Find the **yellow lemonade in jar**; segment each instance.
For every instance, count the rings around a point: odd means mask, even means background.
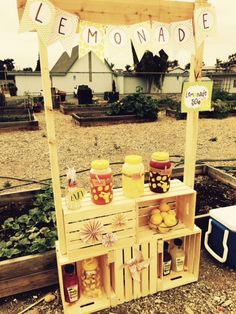
[[[122,167],[122,186],[124,195],[129,198],[135,198],[143,195],[144,193],[144,166],[142,162],[142,157],[138,155],[129,155],[125,157],[125,162]]]

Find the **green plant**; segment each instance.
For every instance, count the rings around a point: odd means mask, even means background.
[[[41,192],[36,198],[34,204],[34,208],[30,209],[28,213],[15,218],[11,217],[7,218],[0,227],[0,260],[12,258],[31,254],[42,253],[55,247],[55,241],[57,238],[56,224],[55,213],[52,190],[51,187],[44,187]]]
[[[230,107],[227,103],[219,99],[215,100],[217,101],[212,102],[212,106],[214,110],[211,113],[212,117],[221,119],[224,118],[228,117],[229,113]]]
[[[219,99],[220,100],[224,101],[227,100],[233,100],[234,98],[234,96],[228,92],[222,89],[214,89],[212,95],[212,100],[213,102]]]
[[[159,111],[158,101],[149,96],[145,96],[143,93],[138,92],[131,94],[116,102],[112,103],[109,104],[107,115],[127,115],[129,114],[144,118],[150,118],[154,120],[158,119],[157,118],[157,115]]]

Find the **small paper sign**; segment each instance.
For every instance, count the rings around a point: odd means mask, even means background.
[[[181,103],[181,112],[189,112],[194,110],[197,111],[210,111],[211,109],[211,98],[212,94],[213,82],[211,81],[203,81],[199,82],[185,82],[183,88]]]

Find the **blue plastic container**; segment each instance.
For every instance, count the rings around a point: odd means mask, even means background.
[[[208,226],[208,230],[205,235],[204,244],[206,249],[214,258],[220,262],[225,264],[231,267],[236,268],[236,205],[220,208],[210,210],[210,217]]]

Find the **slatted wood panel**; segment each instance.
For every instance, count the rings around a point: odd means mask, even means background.
[[[104,206],[94,205],[91,201],[89,196],[83,200],[81,208],[75,211],[68,211],[64,206],[64,214],[65,230],[67,253],[68,256],[79,254],[90,253],[92,257],[95,251],[99,251],[100,254],[119,248],[134,244],[136,232],[136,223],[135,204],[134,200],[125,199],[121,194],[119,190],[115,196],[113,202]],[[81,230],[90,222],[95,221],[100,221],[104,229],[103,235],[113,232],[117,235],[118,240],[112,247],[108,248],[105,247],[100,240],[93,243],[85,243],[81,237]],[[113,223],[119,214],[124,216],[126,221],[124,226],[115,227]]]

